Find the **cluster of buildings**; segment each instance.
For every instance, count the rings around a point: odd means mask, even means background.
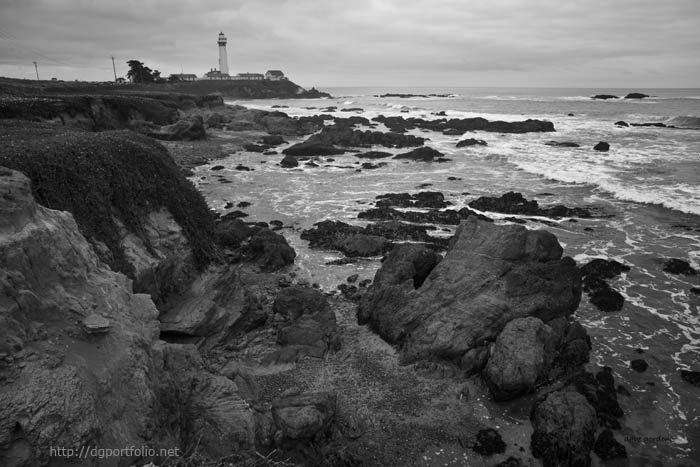
[[[265,73],[239,73],[235,75],[230,75],[228,66],[226,46],[227,40],[223,32],[220,32],[217,42],[219,49],[219,69],[212,68],[200,78],[193,74],[187,74],[183,73],[170,75],[171,80],[190,81],[195,81],[200,79],[209,80],[265,80],[278,81],[288,79],[281,70],[269,70]]]

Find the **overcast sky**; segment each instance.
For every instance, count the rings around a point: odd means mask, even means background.
[[[248,0],[0,0],[0,76],[35,78],[34,61],[38,63],[40,78],[112,80],[112,55],[115,59],[118,77],[127,74],[126,60],[137,59],[166,76],[181,71],[201,75],[218,64],[217,34],[222,30],[228,38],[228,58],[231,74],[280,69],[301,86],[513,86],[610,87],[700,87],[700,0]]]

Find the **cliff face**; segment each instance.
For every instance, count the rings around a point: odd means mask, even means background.
[[[149,446],[186,449],[193,440],[221,455],[253,446],[253,417],[233,381],[205,372],[197,351],[193,347],[172,345],[158,341],[158,311],[148,295],[131,293],[131,281],[124,275],[107,268],[81,234],[72,214],[40,207],[33,198],[28,178],[17,172],[0,167],[0,265],[0,449],[0,464],[10,466],[57,465],[68,460],[50,452],[50,448]],[[130,465],[130,457],[97,460],[97,466]],[[82,463],[90,466],[95,459],[90,457]]]
[[[198,269],[202,269],[218,255],[214,240],[214,221],[205,201],[190,182],[184,178],[164,147],[151,139],[127,131],[94,133],[64,130],[47,124],[22,124],[7,122],[0,124],[3,131],[0,140],[0,164],[23,172],[32,180],[33,192],[40,203],[50,208],[69,211],[73,214],[82,234],[97,248],[100,258],[116,270],[137,281],[137,290],[152,293],[155,299],[168,292],[157,286],[166,282],[172,286],[187,280]],[[173,258],[177,259],[175,267],[162,265]]]

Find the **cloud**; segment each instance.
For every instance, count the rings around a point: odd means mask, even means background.
[[[700,59],[696,52],[700,46],[700,4],[695,0],[654,1],[636,0],[565,2],[551,0],[468,2],[461,0],[440,0],[433,2],[411,0],[219,0],[194,2],[183,0],[4,0],[0,20],[0,74],[34,74],[32,61],[37,60],[44,71],[70,79],[111,79],[111,56],[115,55],[121,76],[126,72],[126,60],[138,59],[167,75],[182,70],[200,75],[218,65],[217,34],[221,30],[227,34],[230,70],[236,72],[281,69],[301,85],[454,85],[458,84],[489,85],[496,81],[514,85],[542,85],[579,86],[591,85],[692,86],[700,72]]]

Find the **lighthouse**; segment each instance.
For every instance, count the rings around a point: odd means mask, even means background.
[[[220,32],[217,43],[219,47],[219,70],[222,75],[228,75],[229,73],[226,48],[227,40],[223,32]]]

